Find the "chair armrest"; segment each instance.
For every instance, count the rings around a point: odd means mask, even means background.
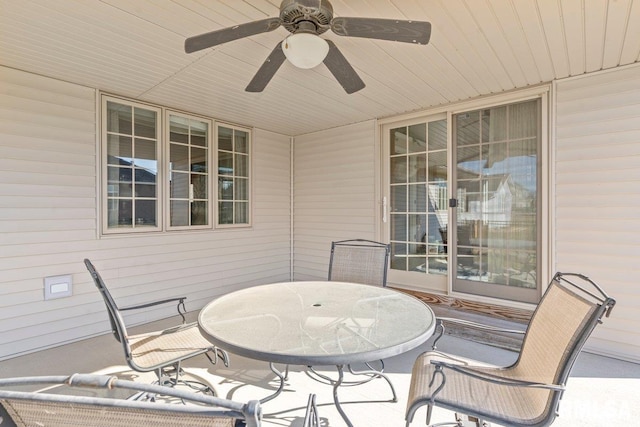
[[[435,376],[438,372],[444,377],[441,386],[444,386],[445,380],[445,376],[444,369],[450,369],[457,372],[474,378],[479,380],[501,385],[510,386],[548,389],[555,391],[564,391],[565,389],[564,385],[542,383],[515,379],[504,377],[475,369],[473,367],[457,365],[437,360],[431,360],[431,364],[436,366],[436,370],[433,377],[432,382],[435,380]],[[433,393],[435,395],[439,390]]]
[[[177,310],[182,319],[182,324],[186,323],[186,318],[185,316],[186,312],[186,308],[184,304],[185,297],[177,297],[179,298],[174,298],[156,301],[138,305],[120,308],[121,311],[134,310],[158,305],[177,301]]]
[[[435,351],[437,342],[444,336],[445,327],[444,323],[451,323],[470,328],[495,332],[510,333],[519,335],[523,335],[527,332],[524,330],[510,329],[497,327],[466,320],[446,317],[438,317],[436,320],[436,330],[439,330],[437,337],[433,342],[432,349]]]

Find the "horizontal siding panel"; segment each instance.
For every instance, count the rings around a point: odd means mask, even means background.
[[[8,183],[0,181],[3,185],[0,185],[0,196],[36,197],[50,197],[52,193],[52,186],[20,183],[19,181]],[[66,197],[73,198],[80,198],[91,197],[95,198],[96,194],[95,189],[86,187],[68,187],[57,185],[55,187],[55,194],[56,198],[62,198]],[[5,177],[11,177],[11,174],[5,174]]]
[[[631,144],[635,143],[639,140],[638,131],[629,131],[623,132],[616,129],[612,132],[606,135],[582,135],[578,137],[563,137],[563,147],[557,147],[558,154],[562,155],[576,146],[581,146],[587,148],[589,148],[596,145],[608,147],[623,144]]]
[[[376,227],[375,220],[375,139],[374,122],[367,122],[296,137],[294,145],[294,276],[295,280],[326,279],[331,241],[349,238],[359,238],[374,239]]]
[[[57,231],[82,230],[95,230],[95,219],[69,219],[63,218],[53,222],[48,219],[39,221],[35,220],[28,221],[21,219],[17,220],[5,221],[0,220],[0,233],[35,233]]]
[[[560,271],[575,271],[588,275],[618,301],[611,316],[588,342],[587,348],[633,360],[640,361],[640,338],[637,325],[640,321],[640,292],[636,282],[640,272],[637,261],[640,256],[640,215],[640,124],[640,76],[638,66],[560,82],[557,86],[555,180],[555,226],[556,268]]]
[[[615,161],[616,165],[618,161],[626,159],[630,162],[637,161],[633,158],[640,155],[640,132],[626,133],[630,141],[619,141],[613,142],[608,139],[604,141],[600,138],[600,143],[588,144],[580,144],[578,138],[576,146],[572,146],[570,142],[566,142],[562,151],[558,151],[556,158],[559,164],[558,167],[571,167],[571,161],[591,161],[591,166],[598,169],[610,168]]]
[[[129,305],[182,295],[187,296],[187,309],[196,311],[218,295],[253,285],[290,280],[291,193],[290,188],[290,137],[257,129],[253,131],[252,160],[253,227],[233,229],[215,229],[189,232],[179,231],[98,237],[96,160],[95,90],[0,67],[0,261],[0,360],[44,348],[108,332],[110,328],[103,303],[82,261],[85,257],[92,259],[120,305]],[[43,277],[72,274],[73,292],[72,297],[43,301]],[[175,306],[144,309],[124,316],[128,324],[140,324],[175,315]]]

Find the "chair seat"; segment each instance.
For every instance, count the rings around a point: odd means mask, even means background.
[[[134,335],[129,337],[129,340],[131,349],[132,361],[142,370],[150,371],[196,355],[204,353],[214,348],[212,344],[203,337],[199,331],[197,322],[182,325],[161,331],[145,334]]]
[[[435,399],[439,406],[454,410],[464,409],[465,413],[473,413],[487,417],[504,418],[507,413],[511,422],[520,425],[536,425],[545,414],[546,406],[550,403],[551,391],[546,389],[518,387],[496,384],[482,380],[445,368],[447,386],[438,392]],[[503,368],[486,364],[470,359],[449,356],[436,351],[431,351],[421,354],[414,363],[408,401],[410,405],[418,400],[428,401],[441,383],[443,379],[438,375],[430,386],[436,367],[430,361],[435,360],[472,368],[476,371],[497,375],[506,379],[528,380],[517,374],[517,368]]]
[[[5,400],[4,405],[11,416],[24,422],[26,426],[38,426],[61,427],[77,426],[90,427],[124,427],[139,426],[170,427],[235,427],[235,419],[228,417],[214,418],[210,416],[198,415],[186,415],[182,413],[173,413],[166,411],[143,410],[132,408],[107,409],[96,405],[75,403],[43,402],[36,403],[18,400]]]

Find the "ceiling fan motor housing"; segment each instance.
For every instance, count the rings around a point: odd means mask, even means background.
[[[280,18],[282,22],[282,26],[292,33],[296,33],[300,28],[300,24],[310,22],[314,24],[316,29],[314,34],[321,34],[330,29],[330,25],[333,18],[333,6],[326,0],[285,0],[281,3],[280,10]],[[303,30],[309,27],[307,23],[302,25]]]

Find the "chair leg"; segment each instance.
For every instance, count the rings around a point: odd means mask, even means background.
[[[210,363],[215,364],[213,365],[217,364],[218,359],[222,360],[225,367],[229,367],[229,357],[228,353],[224,350],[217,347],[212,347],[214,348],[209,351],[203,354],[209,359]],[[213,355],[214,356],[209,355],[210,351]]]
[[[310,394],[309,397],[307,407],[303,424],[304,427],[320,427],[319,417],[316,404],[316,398],[315,394]]]

